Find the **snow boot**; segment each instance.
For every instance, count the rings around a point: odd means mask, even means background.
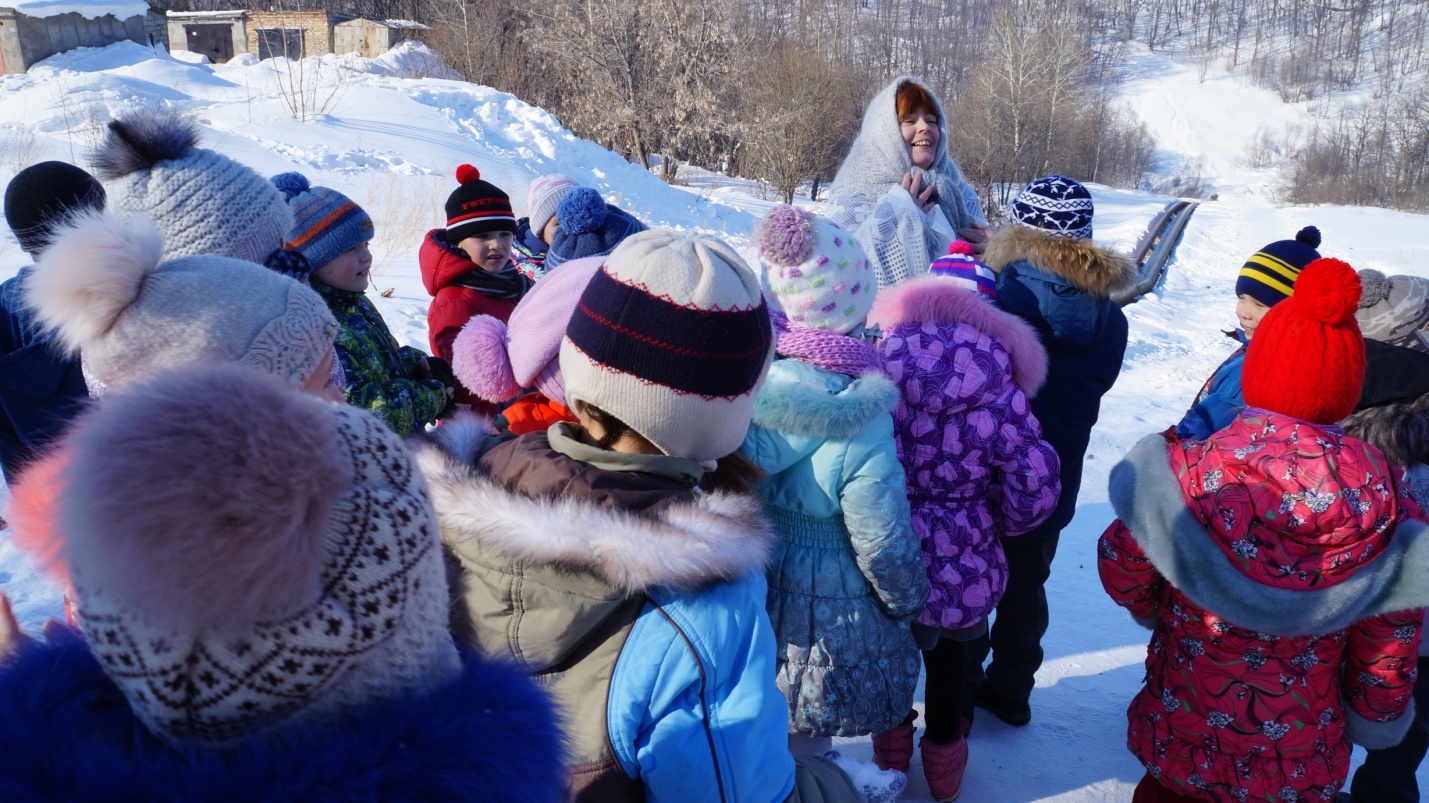
[[[979,687],[975,700],[976,706],[986,709],[1008,725],[1019,727],[1027,725],[1031,718],[1031,711],[1029,702],[1012,700],[991,689],[988,684],[984,683]]]
[[[894,769],[906,773],[911,763],[914,745],[914,722],[918,716],[915,709],[898,725],[886,731],[873,735],[873,761],[882,770]]]
[[[940,803],[949,803],[958,799],[969,756],[968,742],[964,736],[946,744],[937,744],[930,741],[925,737],[920,741],[920,750],[923,768],[930,792],[934,799]]]

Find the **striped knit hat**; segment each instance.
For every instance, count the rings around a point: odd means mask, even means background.
[[[948,254],[933,261],[928,269],[931,275],[955,281],[968,289],[977,291],[984,299],[995,303],[997,299],[996,284],[996,277],[992,270],[975,258],[975,249],[969,242],[958,240],[949,245]]]
[[[1273,306],[1291,296],[1300,272],[1311,262],[1321,257],[1316,250],[1321,242],[1321,233],[1313,226],[1307,226],[1297,233],[1294,240],[1282,240],[1271,243],[1250,257],[1241,268],[1235,287],[1235,295],[1248,295],[1267,306]]]
[[[558,172],[537,177],[528,187],[526,198],[528,225],[533,235],[539,236],[551,219],[556,216],[557,207],[566,194],[578,186],[570,177]]]
[[[311,187],[307,178],[295,171],[273,176],[271,181],[284,195],[294,218],[294,225],[286,236],[284,249],[302,254],[313,271],[319,269],[345,252],[374,238],[374,225],[372,219],[362,208],[342,193],[323,187]]]
[[[488,232],[507,231],[514,235],[517,231],[516,218],[508,195],[496,186],[481,179],[479,170],[472,165],[464,164],[458,167],[455,174],[459,187],[450,194],[445,205],[447,220],[445,238],[448,244],[455,246],[465,239]]]
[[[706,463],[733,453],[742,443],[751,419],[755,397],[774,352],[771,324],[756,275],[730,246],[716,239],[659,229],[636,234],[617,247],[583,291],[560,348],[560,363],[568,404],[585,403],[616,417],[667,454]]]

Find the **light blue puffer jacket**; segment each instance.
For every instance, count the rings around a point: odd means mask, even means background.
[[[918,538],[910,528],[904,473],[897,457],[890,412],[898,402],[898,389],[881,372],[853,378],[790,359],[774,362],[755,405],[754,422],[741,450],[769,475],[761,490],[780,538],[769,572],[768,608],[779,648],[778,683],[788,702],[790,733],[846,737],[880,732],[898,724],[910,709],[921,663],[908,623],[927,601],[928,585]]]

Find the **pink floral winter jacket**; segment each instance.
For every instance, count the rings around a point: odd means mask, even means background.
[[[1424,604],[1429,603],[1429,530],[1418,519],[1424,516],[1401,483],[1401,474],[1377,449],[1330,428],[1259,410],[1246,409],[1232,424],[1204,441],[1165,441],[1160,434],[1142,440],[1112,472],[1110,497],[1119,516],[1099,542],[1099,570],[1107,593],[1153,631],[1146,662],[1146,681],[1129,708],[1129,748],[1163,785],[1178,793],[1216,802],[1333,800],[1348,775],[1352,741],[1371,748],[1395,745],[1408,727]]]
[[[999,537],[1024,534],[1045,520],[1056,507],[1060,488],[1058,455],[1044,439],[1028,401],[1046,377],[1047,356],[1030,325],[946,278],[926,277],[881,290],[868,319],[884,330],[881,348],[889,375],[900,389],[901,399],[894,413],[895,438],[906,477],[913,529],[920,538],[930,584],[930,600],[915,621],[947,630],[970,627],[988,615],[1001,599],[1007,583],[1007,566]]]

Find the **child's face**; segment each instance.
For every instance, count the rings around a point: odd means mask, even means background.
[[[914,112],[900,119],[900,127],[903,139],[909,150],[910,159],[915,166],[926,169],[930,167],[935,159],[941,134],[938,125],[938,116],[924,112]]]
[[[555,216],[552,216],[545,225],[539,234],[539,238],[548,245],[552,244],[554,236],[558,229],[559,225]]]
[[[365,242],[345,252],[312,272],[311,276],[316,281],[339,290],[358,293],[365,291],[369,284],[369,273],[372,261],[372,256],[367,243]]]
[[[1254,298],[1246,294],[1239,294],[1236,309],[1236,315],[1247,339],[1251,338],[1266,313],[1270,308]]]
[[[464,252],[472,262],[486,272],[500,272],[510,264],[514,234],[505,231],[483,233],[464,239],[458,244],[458,248]]]

